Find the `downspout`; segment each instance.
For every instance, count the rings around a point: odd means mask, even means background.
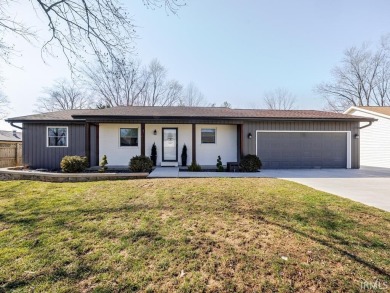
[[[21,130],[23,130],[23,127],[18,126],[14,124],[16,122],[9,122],[11,126],[17,128]]]
[[[362,126],[358,128],[359,130],[359,134],[357,134],[359,138],[360,134],[360,130],[368,127],[372,125],[373,121],[369,121],[367,125]],[[358,144],[358,150],[359,156],[358,167],[360,170],[360,141]],[[376,119],[375,121],[377,121]],[[356,136],[355,137],[356,139]]]
[[[369,122],[368,123],[368,124],[364,126],[358,128],[361,129],[371,126],[373,122],[371,121]]]

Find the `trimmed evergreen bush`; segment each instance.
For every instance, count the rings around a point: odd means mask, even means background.
[[[217,172],[223,172],[224,170],[222,163],[221,158],[222,157],[218,156],[217,161],[216,168],[217,166]]]
[[[99,166],[102,168],[98,171],[103,172],[105,172],[107,170],[107,166],[106,165],[108,164],[107,157],[106,155],[103,155],[102,159],[99,164]]]
[[[262,165],[261,160],[256,155],[252,155],[248,154],[241,159],[240,163],[240,167],[241,171],[246,172],[255,172],[261,169]]]
[[[145,156],[135,156],[130,160],[129,165],[129,167],[132,172],[151,172],[151,171],[153,167],[153,163],[151,159],[149,157]]]
[[[201,166],[194,161],[193,161],[189,167],[188,166],[188,171],[197,172],[201,171]]]
[[[184,143],[182,150],[181,156],[182,162],[182,166],[187,166],[187,148],[185,144]]]
[[[156,166],[157,158],[157,148],[154,142],[151,149],[151,155],[150,157],[153,163],[153,166]]]
[[[87,157],[77,156],[66,156],[64,157],[63,157],[60,163],[60,166],[62,170],[62,172],[69,173],[76,173],[83,172],[88,166],[88,161]]]

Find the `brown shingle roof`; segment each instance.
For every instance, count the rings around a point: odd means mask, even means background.
[[[5,120],[8,121],[38,121],[36,120],[43,121],[66,121],[73,120],[75,119],[71,116],[77,114],[86,114],[90,112],[96,110],[63,110],[65,111],[60,111],[44,113],[37,114],[24,116],[9,118]]]
[[[131,107],[116,107],[103,109],[89,110],[72,110],[26,116],[7,119],[7,121],[17,121],[58,120],[80,120],[93,117],[96,118],[103,117],[107,118],[124,117],[129,118],[133,117],[144,118],[194,118],[251,119],[304,119],[347,120],[370,120],[370,118],[361,117],[338,113],[313,110],[271,110],[249,109],[235,109],[216,107],[183,107],[179,106],[171,107],[148,107],[135,106]]]
[[[382,106],[359,106],[357,108],[366,110],[390,116],[390,107]]]

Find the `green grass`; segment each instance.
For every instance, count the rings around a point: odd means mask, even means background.
[[[390,214],[386,212],[331,195],[291,182],[274,179],[163,179],[81,183],[49,183],[25,181],[0,182],[0,291],[31,292],[117,292],[121,291],[172,292],[222,292],[308,292],[360,291],[362,282],[380,282],[390,287]]]

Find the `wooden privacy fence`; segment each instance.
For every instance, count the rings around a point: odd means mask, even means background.
[[[22,165],[22,143],[18,142],[14,142],[6,143],[2,142],[4,143],[0,143],[0,167],[9,167],[18,166]]]

